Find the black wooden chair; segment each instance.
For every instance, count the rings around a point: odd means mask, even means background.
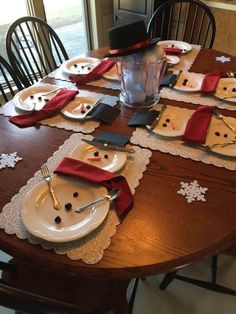
[[[231,289],[227,287],[217,284],[217,266],[218,256],[216,255],[211,257],[211,281],[205,281],[180,275],[176,271],[168,273],[165,275],[160,285],[160,290],[164,291],[174,279],[177,279],[200,287],[209,290],[224,294],[236,296],[236,290]],[[236,257],[236,244],[234,244],[224,251],[219,254],[221,255],[225,255],[229,256]]]
[[[197,0],[169,0],[159,5],[153,14],[148,24],[147,30],[150,37],[153,38],[157,37],[163,40],[173,40],[184,41],[193,44],[198,44],[204,47],[212,48],[214,41],[216,28],[214,17],[207,5]]]
[[[0,105],[8,101],[20,90],[22,90],[22,85],[19,79],[16,75],[14,71],[7,61],[0,55]]]
[[[84,281],[86,283],[87,279],[80,278],[75,275],[50,271],[46,269],[40,268],[32,264],[30,265],[14,258],[7,263],[3,262],[0,262],[0,268],[2,271],[2,279],[0,279],[0,305],[19,311],[25,314],[63,314],[90,314],[99,314],[110,313],[109,308],[102,311],[95,310],[91,312],[86,311],[86,304],[92,305],[93,301],[87,294],[85,289],[80,289]],[[129,303],[129,309],[128,313],[132,314],[134,299],[137,287],[137,281],[135,283]],[[93,288],[99,294],[99,292],[93,279],[91,279]],[[100,293],[99,297],[103,299],[106,296]],[[81,300],[84,305],[81,307]],[[107,285],[109,290],[110,285]],[[108,296],[108,303],[110,301]]]
[[[7,32],[6,41],[6,47],[9,60],[13,68],[21,79],[26,87],[31,85],[60,66],[64,61],[69,59],[66,51],[61,41],[55,31],[44,21],[36,17],[27,16],[18,19],[12,23]]]

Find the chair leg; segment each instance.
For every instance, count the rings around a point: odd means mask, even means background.
[[[171,273],[167,273],[164,277],[159,287],[160,289],[160,290],[164,291],[175,278],[176,274],[176,272],[169,272]]]
[[[212,257],[211,262],[211,277],[212,283],[216,284],[217,270],[217,266],[218,256],[216,255]]]
[[[130,299],[129,304],[128,314],[132,314],[133,310],[134,303],[135,299],[138,286],[139,278],[136,278],[135,281],[134,285]]]

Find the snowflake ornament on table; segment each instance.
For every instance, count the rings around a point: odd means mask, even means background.
[[[227,62],[231,62],[231,58],[230,57],[220,56],[221,57],[216,57],[216,61],[219,61],[223,63]]]
[[[8,154],[2,153],[0,156],[0,170],[4,168],[9,167],[14,168],[17,162],[21,160],[22,160],[22,158],[17,156],[17,152],[12,153]]]
[[[177,190],[177,194],[182,195],[186,197],[188,203],[190,203],[193,201],[206,201],[204,193],[209,189],[200,186],[197,180],[195,180],[189,183],[181,182],[180,181],[181,187],[181,188],[178,192]]]

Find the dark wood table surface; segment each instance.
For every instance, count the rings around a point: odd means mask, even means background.
[[[134,198],[135,204],[133,208],[121,224],[117,227],[117,231],[111,242],[110,247],[104,251],[104,255],[101,261],[94,265],[87,265],[80,261],[73,261],[66,257],[44,249],[37,245],[32,245],[26,240],[20,240],[14,235],[9,235],[0,229],[0,249],[25,262],[53,271],[72,273],[84,278],[96,278],[100,280],[106,279],[118,281],[124,279],[127,283],[132,278],[168,272],[190,263],[194,263],[225,249],[236,240],[236,212],[235,208],[236,180],[236,172],[157,151],[153,151],[151,161],[136,190]],[[24,159],[12,169],[7,168],[0,171],[0,209],[4,206],[34,174],[73,132],[42,125],[21,129],[10,123],[7,117],[0,115],[1,153],[16,152]],[[222,63],[216,61],[215,56],[227,55],[220,52],[208,49],[202,49],[190,70],[194,72],[205,73],[218,69],[225,73],[229,70],[236,70],[236,58],[231,56],[231,62]],[[189,182],[197,179],[201,186],[209,188],[206,194],[206,202],[199,202],[187,203],[185,198],[177,195],[180,185],[180,181]],[[127,126],[127,122],[134,111],[121,105],[121,114],[111,126],[101,125],[94,133],[104,130],[108,130],[130,135],[134,129]],[[195,109],[197,105],[161,99],[161,103]],[[92,87],[83,87],[83,89],[102,92],[106,94],[118,95],[118,91]],[[45,82],[61,85],[70,85],[62,81],[45,78]],[[101,57],[106,50],[105,48],[90,52],[92,56]],[[236,117],[236,111],[221,110],[223,114]]]

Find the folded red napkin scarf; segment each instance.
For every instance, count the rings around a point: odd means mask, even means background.
[[[180,55],[182,53],[182,49],[178,48],[171,47],[169,48],[162,47],[162,48],[167,55]]]
[[[47,118],[49,118],[60,112],[79,92],[80,91],[68,90],[64,89],[60,91],[60,92],[47,102],[45,106],[40,110],[29,113],[11,117],[9,120],[12,123],[20,127],[28,127],[33,125],[37,122]]]
[[[108,190],[115,189],[121,189],[121,192],[118,198],[114,200],[115,204],[115,208],[117,213],[120,218],[124,218],[125,215],[132,209],[133,205],[133,196],[131,192],[127,182],[124,176],[118,175],[89,164],[85,163],[81,161],[66,157],[65,157],[56,169],[54,173],[61,175],[67,175],[75,177],[81,178],[88,181],[105,186]]]
[[[191,117],[188,122],[183,136],[183,140],[188,141],[203,143],[205,143],[208,128],[211,120],[212,114],[212,112],[215,107],[216,106],[201,106],[195,111]]]
[[[102,77],[102,75],[109,71],[115,64],[116,63],[112,60],[102,60],[94,69],[93,67],[92,71],[87,74],[83,74],[75,76],[71,76],[70,79],[70,80],[78,85],[83,85],[90,82],[98,79]]]
[[[215,92],[218,82],[221,76],[221,72],[219,71],[214,71],[216,72],[209,73],[205,75],[203,80],[201,88],[201,92],[206,92],[210,93]]]

